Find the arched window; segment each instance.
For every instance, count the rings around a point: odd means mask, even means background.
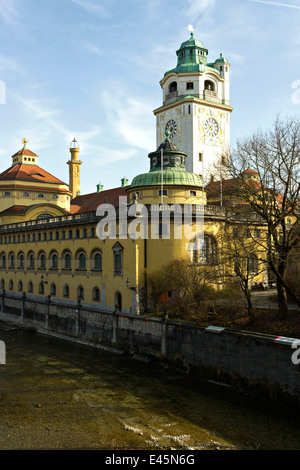
[[[52,283],[50,287],[50,295],[55,296],[56,296],[56,287],[55,283]]]
[[[11,279],[9,282],[9,290],[13,290],[13,282]]]
[[[94,287],[93,292],[93,300],[96,301],[100,301],[100,289],[98,287]]]
[[[122,308],[122,296],[120,292],[118,291],[116,292],[115,293],[115,310],[121,312]]]
[[[39,287],[39,294],[43,295],[44,293],[44,283],[42,282],[40,282]]]
[[[20,269],[24,269],[25,265],[25,258],[23,253],[20,253],[19,255],[18,262],[18,266]]]
[[[84,298],[84,290],[82,286],[78,286],[77,291],[77,297],[78,299],[83,300]]]
[[[29,269],[33,269],[35,266],[35,257],[33,253],[30,253],[28,257],[28,267]]]
[[[50,269],[58,269],[58,255],[55,253],[53,253],[50,258],[51,262]]]
[[[4,279],[1,279],[1,283],[0,286],[1,290],[4,290],[5,288],[5,283]]]
[[[69,298],[69,288],[68,284],[65,284],[63,287],[63,297],[68,298]]]
[[[45,269],[46,267],[46,257],[45,253],[41,253],[39,257],[39,269]]]
[[[69,271],[72,267],[72,258],[71,253],[67,252],[63,254],[63,269],[68,269]]]
[[[172,82],[169,87],[169,93],[172,93],[177,91],[177,82]]]
[[[4,268],[6,267],[6,256],[7,255],[3,254],[1,256],[1,267]]]
[[[23,284],[21,280],[20,280],[18,284],[18,291],[21,292],[23,291]]]
[[[204,89],[209,91],[213,91],[214,93],[215,89],[215,83],[213,81],[209,80],[205,80],[204,85]]]
[[[10,268],[14,268],[15,266],[15,256],[12,252],[9,257],[9,266]]]
[[[92,261],[93,270],[102,271],[102,253],[98,251],[93,254]]]
[[[123,249],[122,245],[118,242],[113,246],[113,260],[114,276],[122,276],[123,274]]]
[[[38,215],[36,219],[37,221],[39,220],[43,220],[48,219],[52,217],[51,215],[46,213],[41,213],[43,214]],[[40,194],[38,196],[39,197],[45,197]]]
[[[28,293],[33,293],[33,285],[32,281],[29,281],[28,284]]]
[[[192,259],[193,263],[198,264],[209,265],[213,265],[217,264],[217,245],[216,241],[213,237],[209,235],[205,235],[203,239],[201,237],[197,240],[196,245],[192,251]]]
[[[81,270],[85,270],[86,268],[86,254],[83,252],[79,252],[78,256],[77,265],[77,269]]]

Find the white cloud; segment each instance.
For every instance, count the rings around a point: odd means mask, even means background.
[[[17,63],[15,59],[10,57],[1,55],[0,58],[0,71],[2,72],[11,71],[20,73],[23,70],[21,66]]]
[[[102,104],[106,112],[109,124],[114,133],[116,140],[122,139],[133,148],[138,148],[148,152],[154,150],[155,144],[155,120],[151,104],[134,98],[129,95],[127,90],[121,88],[119,84],[115,84],[114,89],[119,91],[112,93],[110,89],[102,91]]]
[[[290,4],[278,2],[269,1],[265,0],[249,0],[256,3],[268,4],[269,5],[283,7],[291,8],[296,9],[300,9],[300,5]]]
[[[104,55],[104,52],[97,46],[90,42],[85,42],[83,45],[86,51],[92,54],[99,55]]]
[[[95,127],[85,132],[79,131],[80,132],[73,131],[61,124],[57,118],[62,113],[58,110],[45,108],[37,99],[25,99],[15,94],[15,98],[27,114],[29,122],[28,127],[30,133],[32,136],[32,129],[36,130],[35,135],[39,137],[32,138],[28,135],[26,137],[33,141],[35,146],[41,148],[49,146],[49,140],[53,141],[53,136],[57,135],[57,133],[62,137],[68,147],[73,138],[76,137],[76,139],[80,144],[81,148],[90,149],[90,141],[101,133],[101,129],[95,126]],[[38,121],[38,128],[36,128],[36,121]]]
[[[89,0],[70,0],[71,2],[80,6],[86,10],[87,12],[100,14],[100,15],[105,17],[109,16],[107,11],[103,6],[99,4],[99,1],[97,4],[92,2]]]
[[[215,0],[189,0],[188,5],[189,3],[189,7],[186,13],[188,17],[192,17],[195,20],[198,16],[207,12],[207,11],[212,9],[215,5]]]
[[[110,165],[112,162],[123,161],[137,156],[139,151],[135,148],[127,148],[124,150],[120,150],[101,146],[97,146],[95,150],[97,150],[97,160],[93,162],[93,165],[100,166],[107,166],[108,162]]]
[[[19,16],[18,10],[17,9],[15,0],[1,0],[0,3],[0,18],[6,23],[12,26],[16,26],[18,22]]]

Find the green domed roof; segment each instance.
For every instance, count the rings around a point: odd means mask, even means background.
[[[200,48],[205,49],[204,44],[200,41],[194,38],[193,33],[191,33],[191,37],[186,41],[182,43],[179,49],[180,50],[186,47],[195,47],[195,46]]]
[[[218,69],[214,69],[213,65],[207,63],[207,57],[208,51],[205,47],[202,42],[194,38],[193,33],[191,33],[191,37],[186,41],[182,43],[178,51],[176,51],[177,57],[177,66],[174,68],[166,72],[164,75],[165,76],[170,73],[180,73],[201,72],[210,71],[213,69],[216,73],[220,73]]]
[[[223,57],[222,53],[221,53],[219,58],[214,62],[217,63],[229,63],[227,59]]]
[[[138,187],[158,185],[160,186],[163,182],[164,185],[171,185],[195,187],[203,187],[203,181],[201,176],[186,171],[185,164],[186,153],[179,150],[174,143],[169,140],[169,133],[166,131],[167,136],[164,142],[160,144],[157,150],[148,154],[150,161],[150,171],[136,176],[132,181],[131,188]],[[161,168],[161,156],[163,156],[163,171]]]
[[[193,173],[188,173],[184,168],[178,168],[168,167],[163,169],[163,176],[161,170],[153,170],[147,173],[141,174],[137,176],[133,179],[131,184],[131,188],[136,187],[151,186],[155,185],[160,186],[163,179],[163,185],[169,185],[199,187],[203,187],[203,182],[201,177]]]

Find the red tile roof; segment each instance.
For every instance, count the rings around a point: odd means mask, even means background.
[[[228,196],[232,195],[236,196],[240,195],[241,197],[241,192],[246,189],[245,182],[246,178],[240,177],[236,177],[234,178],[224,179],[221,181],[215,181],[210,183],[205,187],[208,191],[207,196],[208,199],[218,197],[220,197],[221,191],[223,196]],[[251,187],[257,189],[261,188],[261,183],[255,178],[251,177],[258,174],[253,170],[249,169],[244,172],[248,176],[249,174],[249,181],[251,181]]]
[[[70,212],[74,213],[77,212],[86,212],[93,211],[97,210],[98,206],[105,203],[111,204],[115,207],[119,207],[119,197],[121,196],[126,197],[128,202],[128,195],[126,190],[129,186],[124,187],[120,187],[102,191],[98,193],[98,192],[75,197],[71,202]]]
[[[49,183],[62,184],[67,184],[52,175],[38,166],[34,165],[18,163],[18,164],[14,165],[6,170],[0,174],[0,180],[21,180],[25,181]]]
[[[20,155],[31,156],[38,157],[38,155],[37,155],[28,149],[26,148],[22,148],[22,149],[17,152],[17,153],[12,156],[12,158],[13,158]]]
[[[0,211],[0,215],[15,214],[21,214],[25,213],[25,212],[28,207],[29,206],[21,206],[15,205],[6,209],[1,212]]]

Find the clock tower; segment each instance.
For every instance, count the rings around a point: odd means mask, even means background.
[[[230,116],[231,110],[229,92],[229,76],[230,64],[222,55],[212,63],[208,63],[207,57],[208,51],[201,41],[195,39],[192,31],[190,39],[182,43],[177,53],[177,66],[173,69],[166,72],[160,83],[163,93],[163,105],[153,111],[156,117],[156,142],[158,146],[164,141],[166,128],[169,130],[170,139],[179,149],[187,154],[186,165],[186,171],[202,175],[205,183],[223,178],[228,176],[226,161],[230,145]]]

